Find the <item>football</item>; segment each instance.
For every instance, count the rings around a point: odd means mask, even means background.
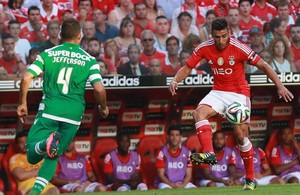
[[[226,111],[226,117],[229,122],[234,124],[238,125],[242,124],[247,121],[247,120],[250,116],[250,110],[245,106],[242,103],[236,102],[233,103],[227,106]]]

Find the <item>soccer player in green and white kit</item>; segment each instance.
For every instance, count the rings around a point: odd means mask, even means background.
[[[106,104],[106,90],[101,82],[102,78],[100,74],[99,66],[95,58],[91,56],[78,46],[81,38],[79,21],[73,19],[69,19],[63,22],[61,30],[61,36],[64,42],[63,44],[54,47],[46,50],[38,56],[35,62],[29,66],[28,70],[24,75],[21,82],[19,105],[17,111],[21,121],[24,122],[27,112],[27,103],[26,99],[28,90],[31,80],[43,72],[44,74],[43,93],[44,95],[39,108],[39,111],[29,133],[26,146],[27,150],[28,163],[35,164],[44,159],[44,162],[38,173],[35,183],[30,194],[40,194],[44,188],[52,178],[55,172],[57,165],[57,157],[63,154],[73,139],[79,127],[85,107],[85,103],[84,96],[86,83],[88,79],[94,88],[94,93],[99,112],[102,117],[107,117],[109,110]]]

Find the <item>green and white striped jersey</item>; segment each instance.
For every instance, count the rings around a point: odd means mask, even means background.
[[[36,57],[37,58],[34,63],[29,66],[28,71],[36,77],[43,72],[43,94],[44,94],[42,102],[44,105],[43,117],[78,125],[79,125],[85,108],[85,101],[84,99],[86,82],[89,81],[92,85],[96,82],[101,82],[102,78],[100,74],[99,66],[96,60],[81,48],[78,44],[75,44],[68,42],[62,44],[46,50]]]

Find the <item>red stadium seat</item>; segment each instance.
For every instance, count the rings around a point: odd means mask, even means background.
[[[158,137],[152,136],[148,136],[140,139],[140,142],[138,143],[137,150],[141,157],[141,173],[143,180],[148,186],[149,190],[154,188],[154,181],[157,175],[156,164],[155,166],[157,150],[164,146],[164,143],[162,139]]]
[[[269,162],[270,162],[271,152],[273,148],[279,144],[278,135],[278,131],[273,131],[271,134],[267,144],[264,151],[265,151],[266,157]]]
[[[202,147],[198,139],[197,135],[193,134],[194,135],[190,135],[187,139],[184,144],[192,153],[199,152],[202,150]]]
[[[8,182],[8,188],[9,188],[7,193],[19,194],[18,190],[16,181],[14,177],[11,173],[9,169],[9,161],[11,157],[15,154],[19,152],[17,144],[15,142],[11,142],[8,147],[2,163],[4,169],[7,175]]]
[[[107,153],[108,153],[114,149],[117,148],[117,143],[115,139],[111,138],[101,138],[96,141],[95,146],[91,153],[91,163],[96,176],[97,176],[99,182],[105,184],[105,179],[103,171],[103,167],[104,159]]]

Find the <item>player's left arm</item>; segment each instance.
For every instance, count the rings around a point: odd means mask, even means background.
[[[256,66],[266,74],[273,82],[277,88],[277,92],[279,96],[279,98],[283,98],[286,102],[292,101],[292,100],[294,97],[292,93],[283,85],[275,71],[271,68],[271,66],[266,63],[263,59],[261,59],[257,62]]]

